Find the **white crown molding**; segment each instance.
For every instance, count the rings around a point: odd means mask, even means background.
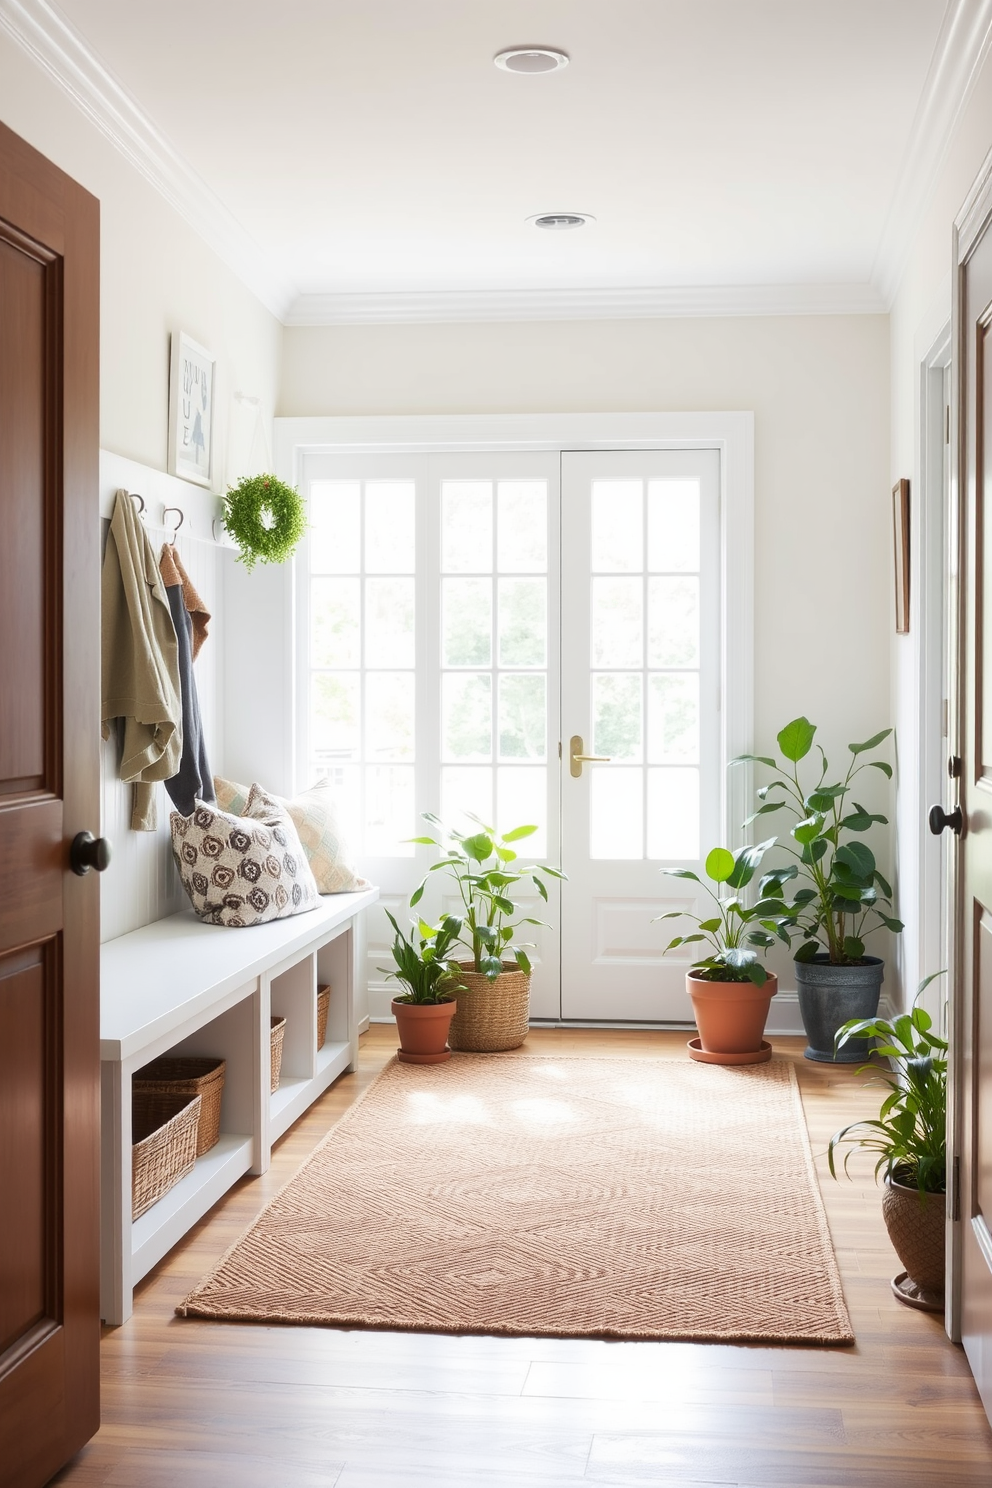
[[[992,41],[992,0],[949,0],[938,37],[879,244],[870,284],[707,286],[613,289],[568,289],[299,294],[240,223],[92,51],[51,0],[0,0],[0,27],[29,55],[251,290],[284,323],[291,326],[482,321],[521,321],[885,313],[890,307],[947,152]]]
[[[935,46],[876,254],[871,280],[886,307],[890,307],[908,262],[909,254],[954,136],[992,43],[992,0],[949,0]]]
[[[294,297],[294,288],[273,266],[250,235],[90,49],[69,21],[48,0],[0,0],[0,29],[7,33],[61,88],[126,159],[155,188],[247,286],[280,320]]]
[[[887,307],[872,285],[700,286],[645,288],[596,288],[312,294],[297,297],[285,317],[285,324],[293,327],[380,323],[430,323],[758,316],[884,313]]]

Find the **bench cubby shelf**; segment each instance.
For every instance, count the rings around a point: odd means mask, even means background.
[[[313,912],[238,931],[202,924],[187,910],[105,943],[101,952],[102,1164],[101,1312],[106,1323],[121,1324],[131,1315],[133,1287],[242,1175],[266,1172],[272,1145],[339,1075],[354,1068],[358,1048],[354,1006],[356,917],[379,896],[377,888],[325,897]],[[219,1144],[197,1161],[192,1171],[135,1222],[131,1218],[131,1081],[137,1069],[168,1052],[217,1055],[227,1060]],[[280,1088],[270,1094],[270,1013],[287,1017]],[[332,987],[325,1046],[316,1048],[316,989],[319,981]]]

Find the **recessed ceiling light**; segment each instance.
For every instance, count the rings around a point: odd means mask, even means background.
[[[522,74],[536,74],[553,72],[568,66],[569,58],[567,54],[555,48],[537,47],[521,47],[503,50],[495,56],[494,61],[496,66],[505,71]]]
[[[596,219],[590,214],[584,213],[546,213],[526,219],[539,228],[552,231],[560,231],[578,228]]]

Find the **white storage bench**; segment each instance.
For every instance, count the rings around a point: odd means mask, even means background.
[[[103,944],[101,955],[102,1169],[101,1311],[105,1322],[119,1326],[131,1315],[133,1287],[242,1175],[267,1170],[272,1144],[340,1074],[355,1067],[358,1036],[354,1008],[356,917],[379,897],[377,888],[323,897],[317,910],[257,927],[234,929],[204,925],[188,910]],[[131,1218],[131,1081],[136,1070],[165,1053],[216,1055],[227,1060],[219,1141],[177,1185],[134,1222]],[[270,1095],[270,1014],[286,1017],[280,1088]],[[332,987],[324,1048],[316,1047],[316,988],[319,981]]]

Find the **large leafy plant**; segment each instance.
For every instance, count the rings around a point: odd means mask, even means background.
[[[836,1044],[839,1049],[848,1039],[869,1037],[878,1040],[875,1053],[890,1058],[894,1067],[891,1073],[867,1064],[858,1072],[873,1071],[888,1090],[877,1119],[862,1120],[837,1131],[829,1142],[828,1158],[831,1174],[836,1178],[835,1153],[839,1145],[848,1144],[843,1166],[846,1174],[852,1147],[861,1147],[878,1154],[875,1170],[907,1186],[917,1186],[921,1194],[946,1192],[946,1099],[948,1042],[934,1031],[930,1014],[918,1004],[921,993],[940,973],[936,973],[921,982],[911,1011],[894,1019],[852,1020],[837,1031]]]
[[[461,941],[471,953],[474,970],[494,981],[507,964],[529,973],[532,965],[526,952],[530,945],[514,939],[520,925],[541,925],[545,922],[521,913],[515,897],[522,884],[533,885],[543,900],[548,901],[548,890],[543,878],[564,879],[563,872],[547,865],[520,863],[514,844],[537,832],[535,825],[521,825],[499,836],[494,829],[479,822],[478,832],[461,834],[445,826],[437,816],[424,812],[424,820],[437,829],[440,835],[415,837],[413,842],[439,847],[442,853],[411,897],[411,908],[420,903],[430,874],[441,870],[456,884],[464,909]]]
[[[876,770],[891,779],[892,767],[883,759],[867,757],[893,732],[887,728],[864,742],[848,744],[851,759],[842,778],[831,778],[830,766],[821,745],[813,755],[816,726],[803,716],[791,722],[776,736],[784,763],[765,756],[745,755],[732,762],[754,761],[775,770],[775,777],[756,792],[763,803],[744,823],[745,828],[760,817],[785,810],[797,818],[790,832],[794,845],[787,849],[796,860],[768,887],[769,894],[785,897],[785,884],[792,879],[800,881],[787,907],[802,938],[795,959],[808,962],[825,950],[832,965],[860,964],[865,956],[865,935],[884,926],[897,933],[904,927],[891,913],[892,889],[878,869],[874,854],[862,837],[876,824],[887,824],[886,816],[872,812],[852,798],[857,778],[864,770]],[[805,768],[805,782],[798,766],[811,756],[812,769]]]
[[[661,920],[687,917],[695,921],[698,930],[688,935],[674,937],[665,952],[694,943],[705,943],[711,949],[693,962],[690,973],[701,980],[741,982],[748,981],[761,987],[769,976],[759,956],[779,940],[790,945],[788,927],[792,920],[781,898],[781,881],[788,870],[774,870],[760,879],[757,903],[748,907],[740,893],[751,883],[766,851],[775,844],[775,837],[757,845],[744,847],[734,852],[722,847],[714,848],[705,859],[705,872],[713,887],[689,869],[664,869],[666,875],[698,882],[714,902],[715,913],[702,918],[678,909],[655,918]],[[720,892],[725,888],[732,891],[728,895]]]
[[[446,916],[436,928],[422,920],[418,921],[416,936],[405,935],[388,909],[386,913],[394,932],[392,954],[396,969],[386,973],[388,979],[397,980],[409,990],[396,996],[396,1001],[416,1005],[436,1004],[453,1000],[462,986],[451,976],[459,970],[452,957],[462,932],[463,922],[456,916]]]

